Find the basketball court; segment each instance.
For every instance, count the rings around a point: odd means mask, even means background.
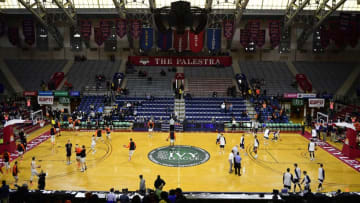
[[[19,164],[19,183],[29,182],[31,157],[36,156],[37,164],[41,165],[41,169],[48,173],[46,180],[46,189],[53,190],[72,190],[105,191],[112,187],[118,189],[127,188],[133,191],[138,189],[139,175],[143,174],[148,188],[152,188],[156,176],[160,175],[166,181],[165,190],[180,187],[185,191],[234,192],[270,192],[274,189],[282,189],[282,173],[289,167],[293,173],[293,164],[297,162],[302,171],[307,170],[311,180],[311,189],[316,192],[317,183],[318,163],[323,163],[326,173],[324,185],[324,191],[334,191],[338,189],[345,191],[360,191],[360,173],[347,165],[319,147],[315,154],[315,161],[310,161],[307,151],[308,140],[299,134],[281,133],[281,139],[277,142],[269,141],[268,145],[264,146],[263,133],[258,134],[260,145],[257,161],[252,151],[254,141],[252,134],[247,133],[245,137],[245,150],[240,151],[242,162],[241,176],[237,176],[233,173],[229,174],[228,155],[232,148],[240,142],[241,133],[224,133],[227,142],[224,155],[220,153],[219,146],[215,144],[217,133],[177,133],[175,145],[185,146],[178,148],[171,153],[172,159],[165,160],[171,148],[160,148],[169,146],[167,139],[168,133],[153,132],[153,137],[149,137],[147,132],[112,132],[110,143],[103,133],[104,142],[98,140],[95,155],[90,151],[91,137],[94,132],[81,132],[69,131],[61,133],[61,137],[56,137],[56,151],[52,152],[50,138],[25,154],[24,158]],[[72,156],[72,165],[66,165],[65,143],[70,139],[74,148],[75,144],[85,145],[87,149],[87,171],[81,173],[77,166],[74,152]],[[137,147],[132,160],[128,162],[128,149],[122,147],[128,144],[131,137],[135,141]],[[50,127],[46,127],[31,134],[28,141],[45,132]],[[7,180],[13,188],[14,179],[10,173],[3,175],[2,179]],[[37,178],[35,183],[31,188],[37,188]],[[180,167],[173,167],[172,165],[183,165]]]

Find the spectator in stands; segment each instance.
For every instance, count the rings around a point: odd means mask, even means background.
[[[111,187],[110,192],[106,197],[107,203],[116,203],[116,195],[114,193],[114,188],[112,188]]]
[[[213,98],[216,98],[217,96],[217,92],[215,90],[212,95]]]
[[[173,189],[172,188],[169,192],[169,194],[168,198],[170,203],[175,203],[176,199],[176,191]]]
[[[224,100],[220,107],[221,108],[221,112],[226,112],[225,109],[226,105]]]
[[[146,196],[143,198],[143,203],[157,203],[159,200],[158,196],[153,192],[155,191],[150,191],[150,193]]]
[[[40,190],[44,190],[45,188],[45,178],[47,174],[43,172],[43,169],[40,174],[37,176],[39,176],[38,183],[38,189]]]
[[[166,76],[166,72],[162,69],[160,73],[161,76]]]
[[[9,202],[9,185],[7,185],[5,180],[3,180],[2,183],[2,185],[0,189],[0,198],[1,202],[5,203]]]
[[[119,196],[121,197],[119,197],[120,203],[129,203],[130,201],[130,200],[127,194],[127,190],[123,190],[123,194]]]
[[[168,193],[164,191],[163,190],[160,194],[160,198],[161,198],[159,202],[160,203],[168,203],[169,201],[168,197]]]
[[[181,188],[176,188],[176,192],[175,190],[176,196],[176,203],[182,203],[186,202],[186,198],[187,197],[183,196]]]
[[[134,195],[136,196],[133,196],[131,203],[141,203],[141,199],[139,195]]]

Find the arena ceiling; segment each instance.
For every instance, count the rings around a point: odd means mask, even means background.
[[[246,8],[246,9],[263,10],[279,10],[286,9],[289,0],[250,0]],[[77,8],[81,9],[82,8],[102,8],[114,8],[113,0],[71,0],[73,4]],[[212,9],[235,9],[236,5],[235,4],[237,0],[212,0]],[[125,0],[125,8],[133,9],[134,8],[149,8],[149,0]],[[26,9],[16,0],[0,0],[0,9]],[[347,0],[337,11],[360,11],[360,4],[357,4],[358,0]],[[52,0],[26,0],[26,2],[34,3],[36,1],[41,1],[46,8],[57,8],[56,4],[53,3]],[[171,2],[178,1],[176,0],[155,0],[155,4],[156,8],[160,8],[166,6],[170,6]],[[206,2],[210,0],[185,0],[191,2],[191,5],[196,7],[205,8]],[[308,5],[303,9],[308,10],[315,10],[317,7],[317,2],[322,2],[322,0],[311,0],[309,5]],[[337,0],[330,0],[329,3],[333,2]]]

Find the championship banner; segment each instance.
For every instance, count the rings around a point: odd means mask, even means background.
[[[309,107],[324,107],[325,105],[325,99],[309,99]]]
[[[99,27],[94,27],[95,41],[98,46],[101,46],[102,45],[104,41],[103,40],[103,36],[101,31]]]
[[[224,32],[224,36],[227,40],[231,40],[233,36],[234,32],[234,21],[232,20],[224,20],[223,24]]]
[[[192,32],[189,33],[189,40],[190,48],[192,52],[196,53],[201,51],[203,47],[204,35],[204,31],[202,31],[198,34],[196,34]]]
[[[51,105],[53,104],[54,96],[38,96],[38,104],[43,105]]]
[[[158,33],[158,38],[157,43],[158,47],[162,49],[164,51],[165,51],[171,48],[172,46],[172,32],[170,31],[165,33],[159,32]]]
[[[189,31],[186,30],[184,34],[177,34],[175,30],[174,33],[174,47],[176,51],[181,52],[187,49],[188,39],[188,37]]]
[[[215,66],[219,65],[226,66],[231,66],[232,64],[232,57],[230,56],[209,57],[193,56],[129,56],[128,61],[132,64],[136,66]]]
[[[152,48],[153,44],[153,28],[143,28],[141,29],[140,42],[140,48],[145,51],[150,50]]]
[[[121,38],[120,39],[124,37],[125,36],[127,31],[126,26],[126,20],[124,19],[117,19],[116,22],[116,31],[117,35]]]
[[[221,47],[221,29],[215,28],[209,28],[207,31],[207,45],[208,49],[212,51],[219,50]]]
[[[138,39],[140,36],[140,21],[138,20],[133,20],[131,24],[131,31],[133,39]]]

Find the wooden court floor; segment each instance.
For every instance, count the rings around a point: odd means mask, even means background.
[[[56,137],[56,147],[53,153],[50,139],[25,154],[24,158],[19,164],[19,184],[29,182],[31,157],[36,156],[38,165],[48,174],[46,181],[46,189],[57,190],[93,190],[106,191],[113,187],[117,189],[127,188],[131,190],[137,190],[139,183],[139,174],[143,174],[148,188],[153,188],[154,180],[159,173],[166,182],[165,190],[180,187],[185,191],[234,192],[272,192],[273,188],[282,189],[282,173],[289,167],[293,172],[293,164],[297,162],[302,171],[307,170],[312,181],[311,187],[314,192],[317,186],[317,175],[318,163],[323,163],[326,174],[323,191],[334,191],[338,189],[345,191],[360,191],[360,173],[338,160],[320,148],[316,152],[316,161],[310,161],[307,152],[307,140],[298,134],[281,134],[281,141],[271,142],[265,146],[261,133],[258,159],[255,160],[251,151],[253,143],[253,134],[246,134],[245,144],[246,149],[241,151],[242,161],[242,176],[236,176],[228,173],[229,168],[228,157],[232,147],[239,144],[241,133],[224,133],[227,141],[224,154],[219,153],[219,146],[215,144],[217,135],[213,133],[177,133],[176,144],[196,146],[201,148],[210,153],[210,159],[203,164],[191,167],[170,167],[158,165],[148,159],[148,153],[155,148],[170,145],[166,140],[168,134],[155,132],[150,139],[147,132],[113,132],[111,141],[98,141],[95,154],[88,153],[87,160],[88,169],[85,173],[78,170],[73,153],[71,165],[66,165],[65,158],[65,143],[70,139],[73,144],[86,145],[89,152],[92,132],[62,132],[60,137]],[[122,146],[129,143],[129,138],[133,138],[136,143],[137,147],[132,160],[128,162],[128,150]],[[10,173],[2,175],[1,180],[5,179],[13,188],[14,179]],[[31,137],[39,135],[44,129],[33,133]],[[34,185],[30,188],[37,188],[37,178]]]

